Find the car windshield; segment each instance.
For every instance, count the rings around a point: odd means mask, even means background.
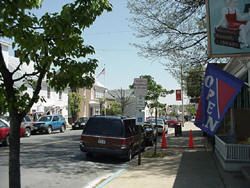
[[[164,124],[164,121],[161,119],[157,119],[157,124]],[[155,119],[150,119],[149,122],[153,124],[155,124]]]
[[[52,117],[53,116],[42,116],[41,119],[40,117],[38,121],[43,121],[44,122],[51,121]]]
[[[115,137],[122,137],[124,134],[124,127],[120,119],[99,118],[98,118],[92,118],[88,120],[86,127],[83,132],[84,133],[90,135],[106,136]]]
[[[29,116],[25,116],[24,119],[25,122],[31,122],[31,120]]]
[[[81,117],[81,119],[80,117],[78,121],[81,122],[86,122],[87,120],[87,118],[83,117]]]
[[[170,117],[169,120],[173,120],[177,121],[177,118],[175,117]]]

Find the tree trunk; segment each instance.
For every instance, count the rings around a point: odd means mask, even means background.
[[[21,121],[18,117],[18,115],[14,113],[10,113],[10,133],[9,140],[10,144],[9,149],[9,188],[21,188],[21,182],[20,163],[20,127]]]

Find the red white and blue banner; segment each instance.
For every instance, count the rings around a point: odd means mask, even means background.
[[[235,98],[240,91],[242,86],[243,86],[244,82],[224,71],[212,64],[208,64],[206,71],[200,99],[196,115],[195,125],[201,128],[202,130],[210,135],[214,135],[219,127],[220,123],[223,119],[226,112],[231,107],[233,103]]]

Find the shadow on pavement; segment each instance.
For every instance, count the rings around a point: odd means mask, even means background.
[[[20,157],[21,167],[27,169],[37,169],[37,171],[45,171],[48,173],[52,172],[57,173],[62,173],[76,175],[84,173],[82,172],[92,173],[96,173],[97,169],[109,170],[113,170],[122,166],[120,165],[125,165],[124,162],[116,158],[104,156],[99,156],[94,158],[88,159],[84,153],[80,151],[79,147],[79,143],[80,137],[71,135],[57,134],[53,138],[49,137],[44,137],[39,141],[38,139],[34,139],[33,143],[21,143],[21,153]],[[3,153],[3,157],[8,158],[8,148],[1,149],[0,157]],[[8,159],[4,160],[0,160],[0,166],[8,166]]]
[[[182,156],[180,164],[174,184],[173,188],[183,188],[187,187],[198,188],[212,188],[210,187],[217,188],[223,188],[224,186],[223,182],[220,177],[220,175],[214,161],[212,152],[204,151],[195,151],[191,152],[184,152]]]

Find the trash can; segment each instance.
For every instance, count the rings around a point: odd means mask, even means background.
[[[182,136],[182,128],[181,124],[176,124],[175,127],[175,136]]]

